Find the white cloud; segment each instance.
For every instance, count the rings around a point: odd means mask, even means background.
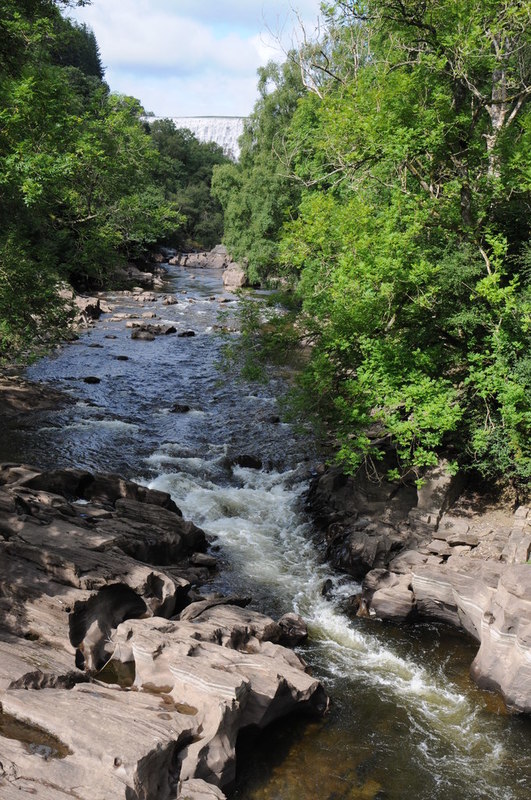
[[[158,116],[246,116],[254,104],[256,93],[256,76],[240,77],[207,70],[199,76],[169,76],[163,80],[159,78],[154,79],[148,74],[110,71],[107,76],[107,81],[113,90],[139,98],[147,112],[152,111]]]
[[[294,22],[290,4],[279,0],[190,0],[132,0],[118,3],[114,0],[93,0],[93,4],[72,13],[75,18],[88,24],[95,32],[111,89],[138,97],[145,107],[158,115],[249,114],[256,97],[256,69],[272,58],[282,59],[282,47],[275,38],[277,34],[284,38],[283,48],[290,47]],[[312,31],[318,14],[319,0],[299,0],[296,5]]]

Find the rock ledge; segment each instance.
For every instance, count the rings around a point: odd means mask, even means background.
[[[42,472],[30,467],[8,464],[0,466],[0,796],[5,800],[38,795],[39,800],[92,799],[154,800],[224,798],[223,789],[234,781],[236,738],[247,729],[258,729],[295,710],[322,715],[328,702],[322,685],[306,673],[304,663],[280,642],[285,641],[286,627],[246,607],[247,599],[199,596],[194,587],[207,579],[215,561],[203,555],[208,543],[202,530],[185,520],[169,496],[115,476],[70,469]]]
[[[352,605],[358,613],[400,623],[422,620],[443,622],[457,627],[473,637],[481,645],[471,668],[471,676],[481,687],[500,692],[510,710],[531,714],[531,510],[522,506],[515,511],[498,506],[484,508],[484,499],[464,490],[461,480],[450,475],[443,462],[427,474],[423,488],[373,481],[365,474],[347,478],[337,469],[327,470],[314,482],[309,499],[311,509],[325,530],[329,558],[336,567],[363,582],[361,594]]]

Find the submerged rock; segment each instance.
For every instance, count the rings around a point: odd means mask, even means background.
[[[262,461],[259,457],[249,454],[242,454],[230,459],[229,466],[239,466],[243,468],[248,468],[260,470],[263,466]]]
[[[26,380],[18,376],[0,376],[0,417],[12,418],[30,411],[60,408],[73,403],[72,397],[62,392],[41,384]]]
[[[170,412],[183,414],[189,412],[191,409],[189,405],[180,403],[176,403],[171,407]]]

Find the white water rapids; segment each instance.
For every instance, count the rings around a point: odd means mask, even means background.
[[[507,800],[520,796],[513,789],[500,785],[498,772],[503,771],[507,758],[496,715],[487,718],[458,686],[451,684],[440,669],[431,669],[401,654],[349,619],[340,608],[342,597],[355,592],[358,586],[334,574],[319,556],[308,520],[300,509],[300,498],[306,486],[298,480],[296,471],[281,473],[235,468],[236,485],[219,485],[216,481],[216,459],[171,457],[171,447],[161,449],[150,457],[150,464],[165,469],[149,486],[170,492],[185,515],[200,524],[220,547],[231,574],[228,583],[244,593],[251,592],[260,605],[286,610],[293,609],[307,620],[312,641],[309,651],[314,666],[318,663],[332,698],[336,684],[350,683],[353,693],[350,702],[355,703],[360,689],[375,690],[381,699],[403,710],[408,719],[418,770],[434,777],[434,784],[424,798],[489,797]],[[322,586],[327,579],[332,579],[334,586],[331,600],[322,595]],[[384,797],[400,797],[391,790]]]

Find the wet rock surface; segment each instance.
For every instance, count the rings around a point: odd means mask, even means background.
[[[319,715],[327,709],[327,698],[320,683],[306,673],[302,660],[279,642],[286,640],[285,626],[245,607],[248,598],[197,597],[198,561],[203,575],[216,568],[203,531],[183,517],[169,495],[112,475],[69,469],[44,472],[25,466],[5,464],[0,467],[0,796],[5,800],[37,794],[41,800],[55,800],[65,797],[140,800],[172,798],[224,798],[223,789],[234,781],[236,738],[246,728],[260,729],[296,709]],[[302,630],[302,621],[293,619],[290,626]]]
[[[485,507],[484,498],[464,490],[461,479],[451,476],[443,462],[428,474],[421,489],[373,480],[366,473],[347,478],[337,468],[326,471],[314,481],[309,497],[309,506],[325,531],[328,557],[335,567],[362,581],[362,593],[352,605],[355,614],[396,622],[435,621],[450,624],[472,636],[481,645],[471,667],[471,675],[480,687],[500,692],[509,708],[518,712],[531,712],[531,510],[523,506],[513,510],[499,506]]]
[[[0,375],[0,424],[3,419],[10,419],[25,414],[29,411],[52,409],[73,403],[72,399],[63,392],[54,389],[48,386],[24,379],[17,375]]]

